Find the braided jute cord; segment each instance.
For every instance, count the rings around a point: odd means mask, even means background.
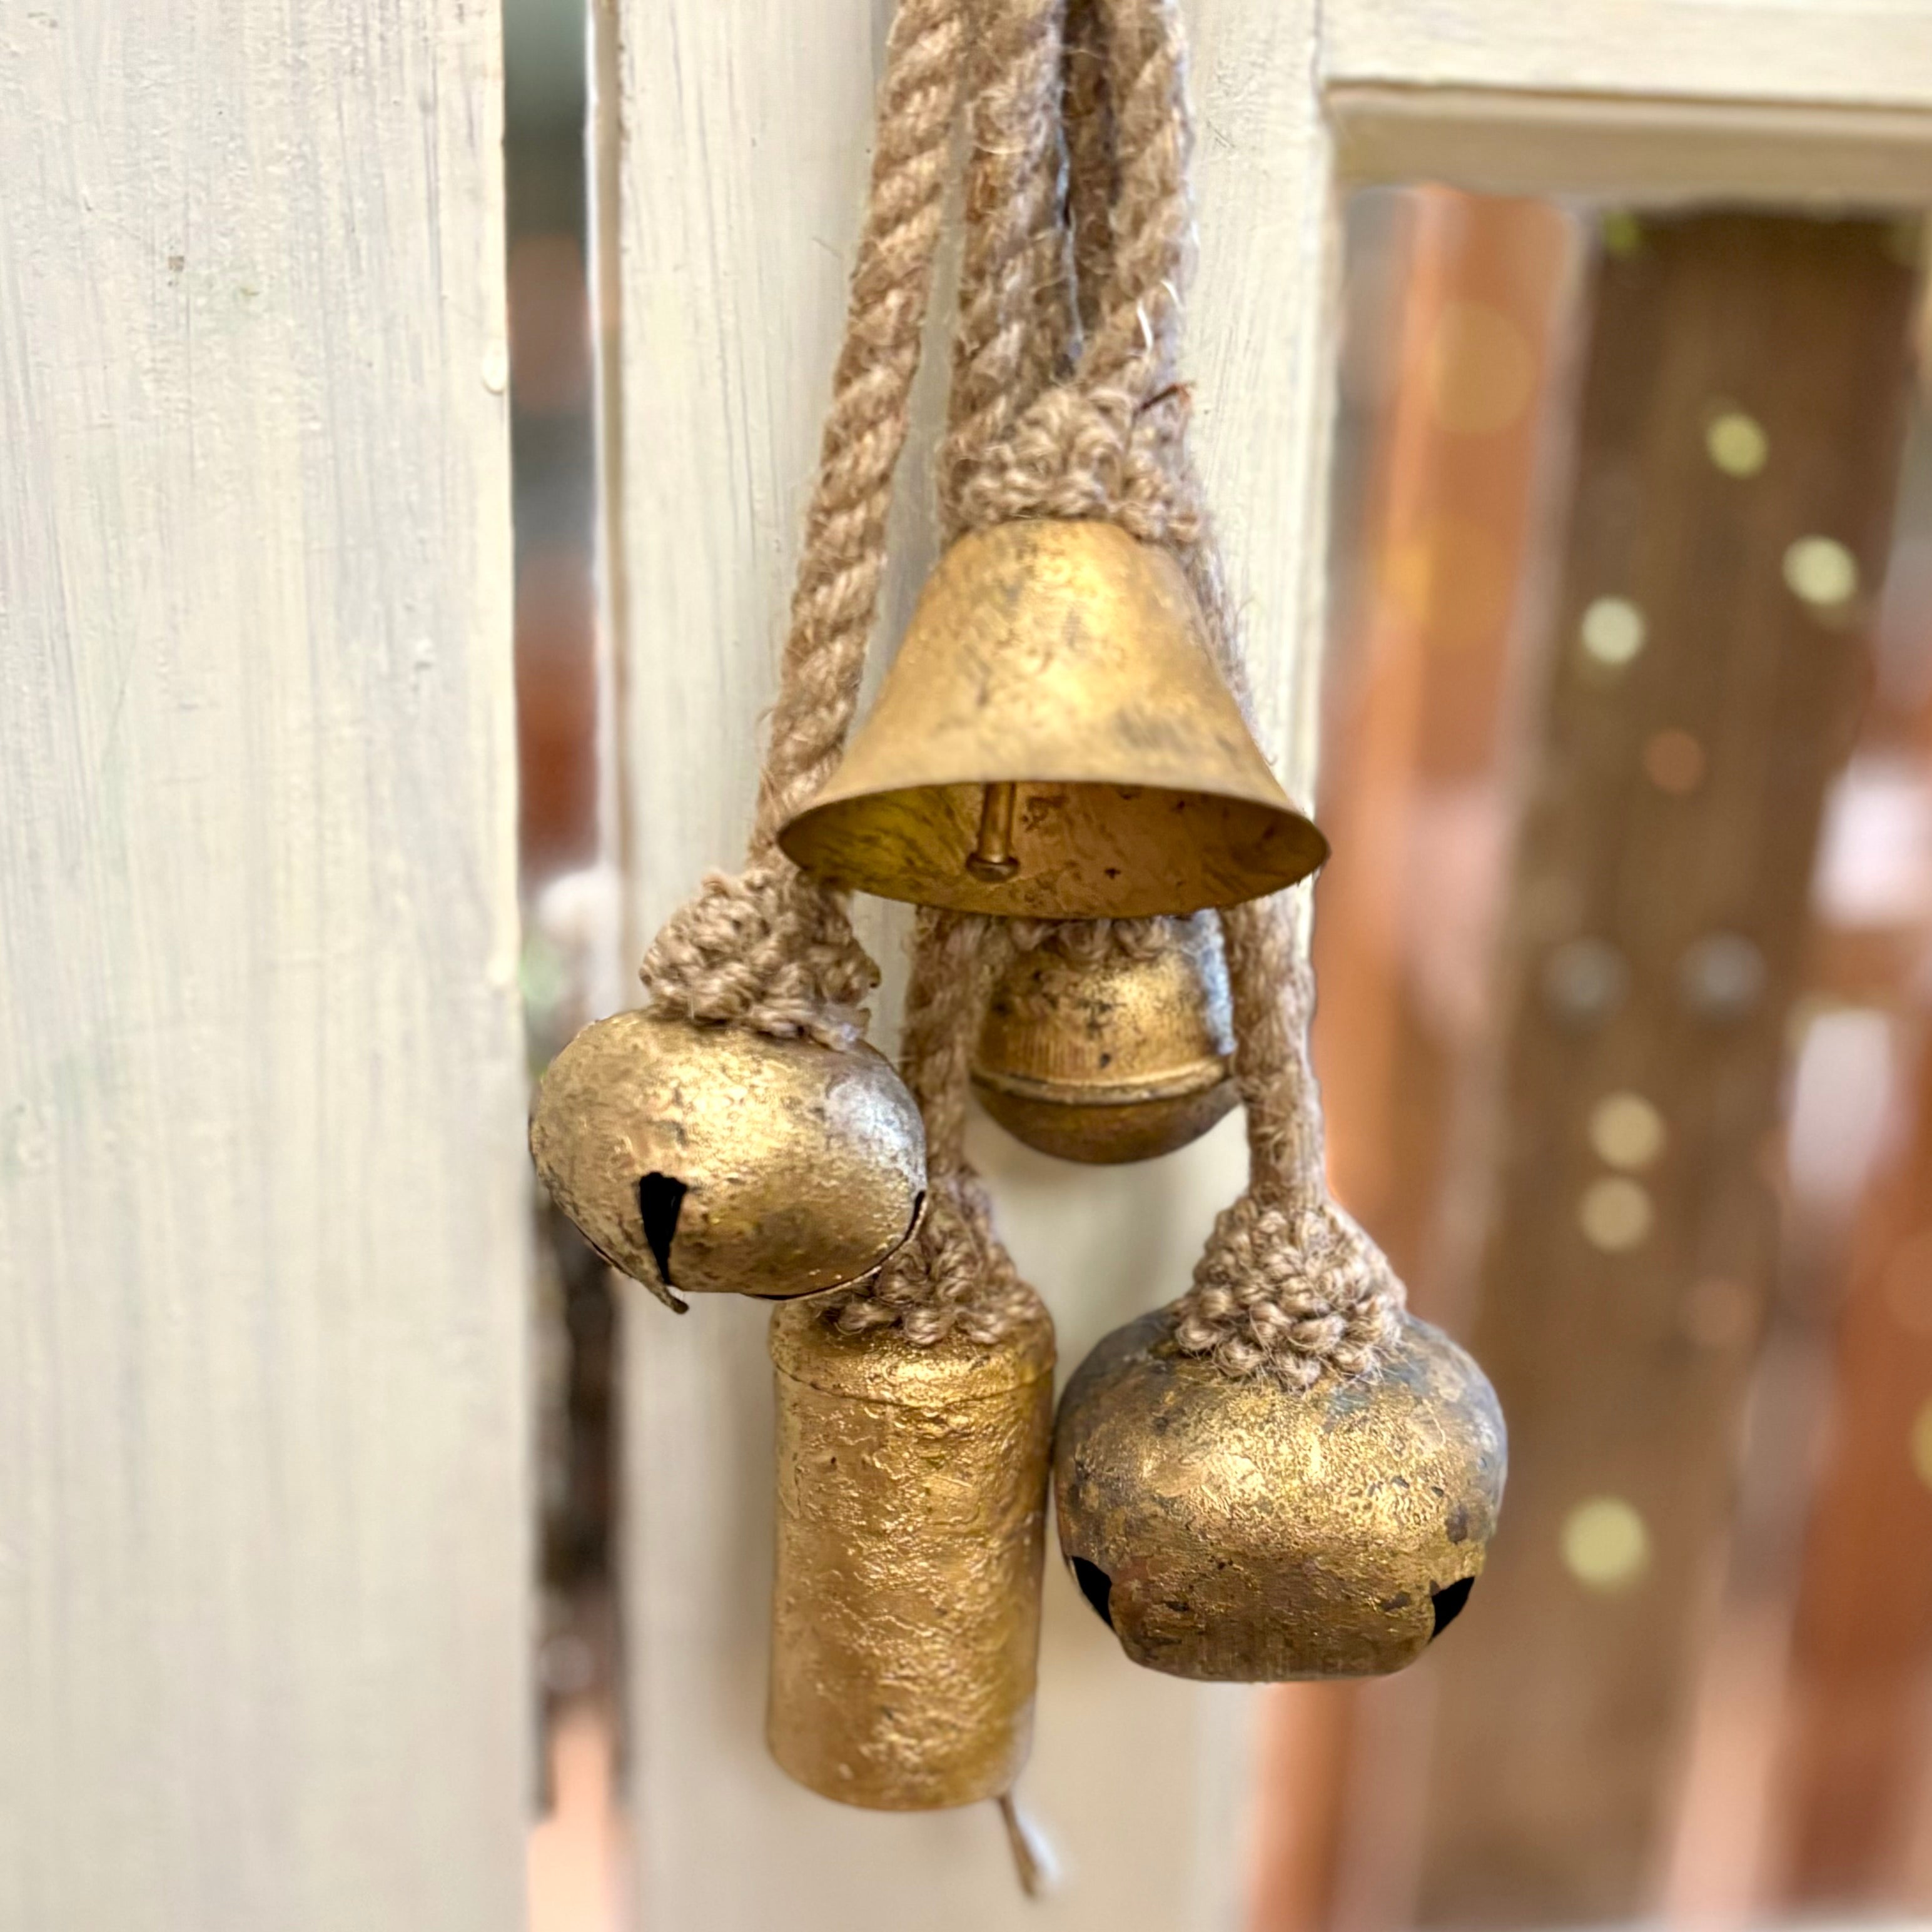
[[[969,0],[972,36],[965,220],[946,427],[936,466],[940,522],[948,541],[964,527],[959,495],[988,448],[1010,433],[1018,412],[1064,374],[1075,325],[1072,256],[1061,209],[1063,172],[1061,0]],[[970,1049],[994,979],[1011,951],[1012,936],[1004,922],[925,908],[918,916],[899,1066],[926,1121],[928,1184],[926,1210],[913,1234],[870,1281],[832,1302],[832,1318],[848,1333],[892,1325],[916,1345],[928,1346],[954,1335],[990,1345],[1014,1328],[1038,1304],[994,1231],[986,1190],[965,1158]]]
[[[1072,0],[1060,98],[1066,264],[1073,288],[1064,326],[1078,350],[1070,371],[1018,407],[1009,399],[1063,352],[1062,340],[1028,355],[1011,332],[1054,315],[1013,266],[1040,261],[1034,185],[1054,146],[1042,131],[1040,66],[1055,10],[1040,0],[986,0],[1007,32],[985,40],[1022,52],[998,98],[1010,118],[999,132],[1010,186],[997,213],[968,196],[980,228],[982,278],[964,300],[953,427],[942,470],[949,529],[976,528],[1022,517],[1103,518],[1178,553],[1203,608],[1212,652],[1244,710],[1252,710],[1232,601],[1186,437],[1186,398],[1177,374],[1182,309],[1192,259],[1185,55],[1175,0]],[[1319,1100],[1306,1049],[1313,996],[1304,938],[1285,897],[1221,914],[1238,1039],[1234,1074],[1246,1109],[1251,1172],[1245,1192],[1220,1216],[1175,1319],[1176,1344],[1238,1377],[1269,1372],[1296,1385],[1369,1371],[1393,1335],[1403,1291],[1377,1246],[1333,1201],[1325,1184]],[[998,926],[963,920],[925,932],[916,998],[934,1000],[908,1044],[908,1073],[926,1098],[943,1091],[946,1130],[932,1137],[958,1207],[929,1220],[919,1268],[887,1270],[878,1292],[898,1300],[908,1333],[946,1324],[923,1297],[948,1293],[976,1257],[994,1292],[980,1319],[997,1319],[1002,1255],[984,1223],[984,1196],[950,1148],[952,1110],[963,1120],[968,1055],[993,952],[1050,943],[1077,957],[1160,943],[1159,922]],[[984,80],[975,100],[976,131],[989,96]],[[928,948],[958,949],[950,964]]]
[[[900,1065],[926,1123],[928,1192],[925,1211],[914,1232],[868,1282],[833,1302],[835,1319],[848,1333],[895,1324],[914,1343],[928,1346],[954,1334],[988,1344],[1010,1332],[1038,1304],[992,1229],[988,1198],[964,1156],[970,1048],[993,979],[1007,954],[1002,922],[976,915],[921,909]]]
[[[802,1035],[833,1047],[848,1047],[863,1034],[865,998],[879,979],[836,894],[796,869],[776,849],[777,828],[820,788],[837,759],[852,722],[886,566],[885,536],[895,470],[904,446],[951,170],[952,140],[966,62],[964,0],[902,0],[888,37],[870,191],[796,584],[747,866],[736,876],[713,873],[658,934],[640,973],[652,1011],[701,1022],[735,1022],[776,1035]]]
[[[1286,895],[1225,910],[1220,914],[1228,968],[1236,1042],[1234,1074],[1246,1111],[1250,1170],[1246,1190],[1218,1219],[1178,1312],[1174,1340],[1184,1352],[1209,1355],[1232,1376],[1266,1372],[1305,1388],[1328,1371],[1348,1376],[1368,1372],[1394,1336],[1405,1292],[1378,1246],[1334,1200],[1326,1186],[1320,1099],[1307,1054],[1313,994],[1305,945]]]
[[[1116,119],[1116,90],[1179,108],[1179,56],[1144,0],[1074,0],[1069,19],[1065,0],[974,0],[966,224],[948,424],[937,470],[944,536],[1022,516],[1067,514],[1066,489],[1080,494],[1074,514],[1107,514],[1149,537],[1196,538],[1201,523],[1176,524],[1172,484],[1192,488],[1174,446],[1181,419],[1156,394],[1172,383],[1189,217],[1185,197],[1185,124],[1169,110]],[[836,1319],[848,1330],[891,1322],[917,1342],[956,1333],[991,1341],[1012,1325],[1031,1299],[992,1229],[985,1190],[964,1156],[971,1047],[994,974],[1015,950],[1047,946],[1088,959],[1114,947],[1138,956],[1173,940],[1170,921],[1012,922],[928,913],[920,920],[901,1065],[927,1120],[927,1210],[916,1234],[869,1284],[839,1300]],[[1160,151],[1136,165],[1118,152],[1117,128]],[[1043,418],[1056,470],[1040,470]],[[1090,464],[1084,482],[1066,466]]]

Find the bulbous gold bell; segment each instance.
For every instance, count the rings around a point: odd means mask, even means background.
[[[1396,1341],[1375,1372],[1350,1380],[1328,1374],[1304,1394],[1272,1377],[1233,1379],[1208,1358],[1180,1353],[1172,1340],[1173,1311],[1164,1309],[1118,1329],[1100,1343],[1070,1380],[1059,1411],[1054,1468],[1059,1540],[1080,1588],[1134,1661],[1178,1676],[1257,1682],[1385,1674],[1412,1664],[1462,1608],[1484,1561],[1504,1486],[1507,1438],[1493,1392],[1473,1359],[1440,1331],[1402,1313]]]
[[[1036,1300],[1032,1314],[1000,1341],[982,1346],[958,1336],[916,1346],[897,1328],[842,1334],[816,1306],[794,1304],[774,1311],[769,1334],[777,1395],[777,1552],[768,1738],[772,1755],[791,1778],[826,1797],[871,1809],[922,1810],[964,1804],[1009,1792],[1028,1752],[1037,1654],[1054,1360],[1052,1324]]]
[[[1172,1151],[1204,1133],[1237,1102],[1229,1066],[1234,1045],[1227,972],[1211,918],[1177,923],[1168,936],[1130,950],[1109,944],[1089,956],[1065,952],[1052,940],[1013,958],[994,986],[976,1046],[971,1073],[974,1088],[987,1112],[1023,1144],[1057,1158],[1100,1164],[1141,1161]]]
[[[1201,610],[1174,556],[1102,521],[1024,520],[968,534],[949,549],[927,585],[872,712],[825,788],[778,835],[788,856],[833,886],[954,910],[1009,916],[1080,919],[1186,913],[1269,894],[1308,874],[1326,857],[1326,841],[1283,794],[1209,656]]]
[[[923,1126],[916,1104],[889,1062],[866,1045],[838,1052],[812,1042],[627,1011],[583,1028],[550,1065],[537,1094],[530,1137],[536,1166],[557,1204],[607,1261],[654,1288],[784,1298],[813,1294],[856,1281],[874,1269],[904,1240],[916,1219],[926,1184]]]

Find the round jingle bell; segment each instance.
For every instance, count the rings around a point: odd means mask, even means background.
[[[872,712],[824,788],[780,830],[779,845],[800,866],[834,886],[964,912],[1059,920],[1180,914],[1270,894],[1307,875],[1327,856],[1326,841],[1282,791],[1209,655],[1201,609],[1174,555],[1103,521],[1034,520],[1004,524],[964,536],[946,552],[926,587]]]
[[[789,1776],[824,1796],[870,1809],[923,1810],[965,1804],[1009,1792],[1028,1751],[1036,1664],[1054,1358],[1052,1324],[1036,1299],[1025,1317],[998,1342],[981,1344],[958,1336],[920,1346],[894,1327],[843,1334],[818,1307],[796,1303],[774,1311],[769,1334],[777,1395],[777,1544],[768,1737],[772,1754]]]
[[[987,1112],[1024,1144],[1060,1159],[1100,1164],[1141,1161],[1171,1152],[1200,1136],[1228,1112],[1238,1098],[1229,1068],[1234,1043],[1226,969],[1212,921],[1199,918],[1177,926],[1169,935],[1136,947],[1104,943],[1091,957],[1067,952],[1052,940],[1013,957],[995,985],[979,1036],[971,1070],[974,1089]]]
[[[537,1094],[530,1137],[536,1166],[556,1202],[604,1258],[680,1308],[667,1289],[785,1298],[811,1294],[856,1281],[878,1268],[905,1239],[918,1216],[926,1186],[923,1126],[916,1104],[889,1062],[867,1045],[838,1052],[810,1041],[628,1010],[584,1028],[550,1064]]]
[[[1266,1374],[1239,1379],[1174,1343],[1174,1311],[1164,1309],[1117,1330],[1100,1343],[1071,1379],[1059,1410],[1054,1472],[1060,1546],[1083,1592],[1135,1662],[1188,1678],[1254,1682],[1383,1675],[1412,1663],[1462,1608],[1482,1566],[1501,1501],[1506,1468],[1505,1429],[1491,1388],[1474,1360],[1447,1336],[1406,1314],[1376,1370],[1351,1379],[1328,1373],[1305,1392]]]

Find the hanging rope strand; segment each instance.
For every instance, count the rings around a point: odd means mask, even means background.
[[[886,565],[886,532],[894,474],[904,443],[944,210],[966,50],[962,0],[902,0],[888,38],[869,198],[798,574],[761,792],[754,856],[775,851],[777,827],[818,790],[836,760],[852,721]]]
[[[1210,1354],[1231,1376],[1268,1372],[1306,1388],[1329,1370],[1346,1376],[1366,1372],[1394,1337],[1403,1291],[1378,1246],[1333,1201],[1325,1183],[1321,1103],[1306,1049],[1313,994],[1304,946],[1286,896],[1225,910],[1221,915],[1237,1034],[1235,1076],[1246,1112],[1251,1176],[1245,1192],[1219,1217],[1178,1313],[1174,1339],[1185,1352]]]
[[[885,539],[894,476],[904,443],[945,205],[965,51],[964,0],[902,0],[888,38],[868,201],[796,578],[748,864],[740,875],[711,874],[653,941],[640,974],[652,1010],[700,1022],[736,1022],[772,1034],[801,1034],[832,1047],[848,1046],[863,1034],[864,1000],[879,977],[836,895],[798,872],[776,850],[776,832],[790,812],[815,794],[838,754],[852,722],[886,566]]]
[[[1017,414],[1063,371],[1075,330],[1071,251],[1064,211],[1061,0],[976,0],[965,221],[947,429],[938,467],[942,524],[951,536],[961,528],[959,490],[988,445],[1008,433]],[[900,1064],[926,1124],[928,1196],[914,1234],[873,1280],[842,1300],[836,1318],[848,1332],[895,1324],[914,1343],[930,1345],[957,1332],[983,1343],[998,1340],[1036,1305],[993,1231],[988,1197],[964,1156],[971,1047],[994,977],[1011,946],[1003,922],[926,909],[917,921]]]
[[[1059,0],[975,0],[972,90],[965,118],[969,148],[964,195],[964,226],[947,424],[938,465],[941,526],[950,536],[960,527],[959,488],[984,450],[1008,434],[1016,416],[1052,377],[1071,321],[1059,202],[1063,164],[1058,98],[1061,51]]]

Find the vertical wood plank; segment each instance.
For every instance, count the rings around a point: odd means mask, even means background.
[[[1419,1917],[1430,1924],[1558,1924],[1627,1920],[1654,1907],[1715,1546],[1730,1510],[1746,1354],[1701,1311],[1762,1302],[1777,1232],[1760,1155],[1775,1118],[1786,1013],[1800,986],[1813,850],[1825,787],[1849,747],[1868,671],[1856,601],[1804,601],[1789,547],[1808,538],[1844,545],[1868,584],[1880,574],[1904,409],[1912,274],[1887,252],[1882,224],[1719,215],[1645,223],[1637,245],[1604,262],[1596,300],[1548,708],[1514,889],[1507,970],[1518,994],[1509,1037],[1498,1192],[1473,1346],[1496,1382],[1511,1429],[1511,1490],[1489,1573],[1443,1655]],[[1598,1109],[1616,1096],[1624,1120],[1648,1102],[1663,1135],[1606,1130]]]
[[[1834,1412],[1810,1515],[1790,1645],[1791,1701],[1782,1750],[1779,1826],[1772,1859],[1778,1903],[1814,1913],[1913,1893],[1911,1850],[1928,1773],[1927,1665],[1932,1655],[1932,1248],[1924,1225],[1932,1178],[1932,1053],[1921,1047],[1910,1087],[1911,1131],[1858,1214],[1832,1354]]]
[[[629,613],[621,651],[634,950],[709,867],[736,860],[752,795],[754,722],[770,700],[780,629],[864,189],[872,99],[890,0],[843,0],[803,10],[780,0],[670,0],[606,16],[618,35],[622,489],[614,508]],[[914,1923],[943,1932],[1016,1924],[1182,1932],[1234,1923],[1246,1883],[1245,1749],[1250,1698],[1136,1672],[1050,1558],[1046,1635],[1036,1756],[1022,1790],[1056,1832],[1070,1882],[1054,1903],[1030,1910],[1018,1896],[992,1809],[896,1818],[844,1810],[788,1784],[761,1742],[770,1559],[770,1397],[760,1307],[701,1305],[676,1325],[641,1299],[627,1310],[627,1597],[639,1918],[644,1924],[854,1932]],[[1306,789],[1325,506],[1331,248],[1328,148],[1313,94],[1311,4],[1195,0],[1202,267],[1188,355],[1205,466],[1246,608],[1269,735],[1290,782]],[[1239,1186],[1244,1156],[1234,1124],[1158,1168],[1090,1173],[1033,1158],[988,1130],[979,1144],[1016,1254],[1054,1310],[1065,1370],[1108,1327],[1180,1291],[1214,1213]],[[898,519],[889,636],[932,554],[925,484],[934,389],[927,386],[926,429],[907,458],[913,502]]]
[[[507,1931],[520,1922],[526,1776],[524,1076],[517,994],[498,25],[492,0],[394,0],[378,8],[290,8],[273,0],[10,9],[0,50],[0,1924],[58,1931]]]
[[[1357,211],[1365,257],[1371,221],[1383,230],[1384,254],[1354,262],[1346,364],[1367,375],[1360,480],[1352,492],[1337,464],[1338,511],[1359,491],[1358,536],[1332,622],[1318,811],[1336,850],[1316,890],[1318,1008],[1315,1038],[1335,1191],[1388,1251],[1418,1315],[1462,1334],[1472,1294],[1486,1150],[1474,1125],[1494,1021],[1490,975],[1513,834],[1525,636],[1535,625],[1538,546],[1547,540],[1550,420],[1569,399],[1567,364],[1580,229],[1552,205],[1426,188]],[[1413,1855],[1415,1738],[1403,1716],[1438,1656],[1397,1684],[1286,1686],[1270,1700],[1267,1748],[1276,1772],[1256,1792],[1270,1822],[1255,1932],[1287,1932],[1375,1917],[1372,1901],[1402,1888]]]

